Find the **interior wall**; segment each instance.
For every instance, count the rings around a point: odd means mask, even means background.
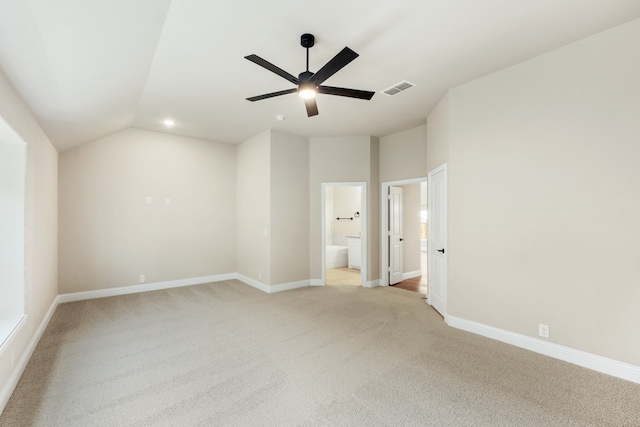
[[[427,125],[423,125],[383,137],[379,138],[380,150],[380,182],[385,182],[415,178],[427,177]]]
[[[399,186],[403,189],[403,269],[404,273],[421,272],[420,225],[421,184],[418,183]]]
[[[270,278],[271,258],[270,254],[271,242],[270,216],[271,208],[270,158],[271,154],[271,131],[265,131],[243,142],[237,146],[237,176],[236,189],[237,211],[237,243],[236,260],[238,273],[267,285],[271,283]]]
[[[271,131],[271,181],[270,185],[271,199],[271,284],[279,284],[295,282],[309,279],[309,170],[309,142],[307,138],[275,131]]]
[[[145,275],[146,283],[152,283],[230,273],[235,272],[235,146],[181,137],[138,129],[128,129],[60,154],[59,176],[60,194],[60,293],[95,290],[140,284],[139,275]],[[147,204],[147,197],[152,197],[152,204]],[[164,201],[171,199],[170,206]]]
[[[326,245],[334,245],[333,236],[334,212],[334,187],[325,187],[325,241]]]
[[[310,138],[309,184],[310,230],[309,236],[310,248],[310,278],[319,280],[322,276],[322,246],[321,235],[322,231],[321,222],[321,183],[326,182],[367,182],[367,188],[371,188],[371,167],[370,163],[372,142],[369,136],[363,137],[336,137]],[[368,253],[379,249],[370,247],[372,243],[368,236]]]
[[[333,214],[331,218],[334,240],[334,244],[347,246],[347,235],[361,235],[362,217],[355,217],[355,212],[362,212],[361,199],[361,187],[350,187],[340,186],[338,187],[332,187],[333,191]],[[340,218],[353,218],[352,220],[346,219],[337,220]]]
[[[427,138],[426,159],[427,173],[448,162],[449,152],[449,92],[447,92],[430,113],[427,118],[427,125],[426,132]]]
[[[12,353],[16,361],[20,359],[58,293],[57,279],[58,267],[57,247],[58,243],[58,153],[48,139],[24,101],[0,69],[0,115],[27,144],[27,166],[25,196],[25,224],[24,271],[25,289],[24,293],[26,318],[21,329],[14,334],[11,340],[3,345],[0,354],[0,397],[6,392],[11,372],[11,357]]]
[[[449,259],[448,314],[537,338],[539,322],[550,326],[550,342],[640,366],[640,312],[637,305],[640,300],[640,220],[640,143],[640,54],[640,20],[635,20],[451,90],[449,97]]]
[[[370,156],[369,165],[370,177],[367,188],[367,243],[368,247],[367,258],[367,279],[374,284],[380,280],[380,181],[380,140],[376,137],[369,137]]]

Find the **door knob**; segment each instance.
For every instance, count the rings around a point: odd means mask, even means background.
[[[440,249],[436,251],[443,253],[444,254],[445,253],[445,249]]]

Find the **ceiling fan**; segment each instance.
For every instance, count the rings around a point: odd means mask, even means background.
[[[314,47],[315,39],[312,34],[302,34],[301,40],[302,47],[306,48],[306,71],[299,74],[297,78],[287,72],[254,54],[246,56],[245,58],[284,78],[298,87],[247,98],[246,99],[252,102],[273,97],[289,94],[297,92],[304,100],[308,117],[318,115],[318,110],[315,98],[316,94],[325,94],[370,100],[375,92],[344,88],[325,86],[321,84],[360,55],[346,47],[315,73],[309,71],[309,48]]]

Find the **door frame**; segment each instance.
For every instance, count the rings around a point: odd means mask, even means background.
[[[387,235],[388,231],[389,213],[388,195],[389,187],[406,185],[418,183],[427,182],[427,177],[421,177],[409,179],[381,182],[380,205],[380,286],[389,286],[388,263],[389,252]]]
[[[321,186],[321,270],[322,274],[321,279],[321,286],[326,286],[326,187],[361,187],[361,208],[360,212],[361,224],[361,263],[360,276],[361,286],[366,287],[370,287],[366,279],[367,263],[367,191],[366,182],[322,182]]]

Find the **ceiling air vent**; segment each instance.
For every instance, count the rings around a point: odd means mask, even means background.
[[[412,83],[405,80],[398,83],[382,91],[385,95],[392,96],[398,93],[407,89],[415,86],[416,85]]]

